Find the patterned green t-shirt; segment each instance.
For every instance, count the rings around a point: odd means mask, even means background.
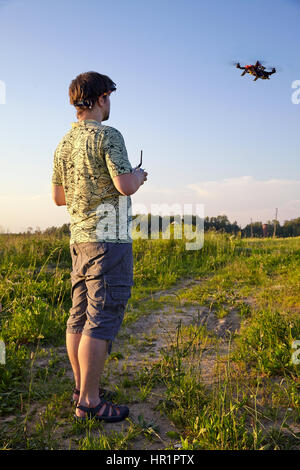
[[[115,128],[103,125],[95,120],[85,120],[71,124],[72,128],[62,139],[56,149],[54,156],[52,181],[52,185],[62,185],[64,189],[67,209],[70,215],[70,244],[75,242],[79,243],[93,241],[103,241],[123,243],[132,242],[131,223],[132,223],[131,200],[130,196],[121,195],[114,185],[112,178],[118,175],[132,172],[132,167],[128,158],[127,152],[122,134]]]

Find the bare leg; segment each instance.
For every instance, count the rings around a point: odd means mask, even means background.
[[[74,376],[75,384],[75,388],[79,390],[80,388],[80,368],[78,358],[78,351],[79,345],[81,338],[81,333],[67,333],[66,336],[66,342],[67,350],[69,358],[72,368]]]
[[[108,342],[105,340],[93,338],[86,335],[82,335],[78,351],[78,357],[80,368],[80,373],[81,377],[80,382],[80,391],[79,404],[91,408],[93,408],[99,404],[99,382],[100,376],[103,371],[108,348]],[[86,415],[82,410],[76,409],[76,415],[80,417]],[[105,405],[99,410],[99,414],[101,415],[106,406]]]

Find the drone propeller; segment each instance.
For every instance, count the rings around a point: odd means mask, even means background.
[[[273,65],[266,65],[265,68],[266,66],[266,71],[272,71],[274,68],[276,72],[282,72],[283,70],[284,69],[280,66],[272,64]]]
[[[282,72],[283,70],[282,66],[274,65],[273,66],[269,68],[273,69],[273,67],[276,71],[277,72]]]
[[[263,60],[258,60],[259,63],[265,67],[265,69],[272,70],[274,68],[275,68],[277,72],[281,71],[283,70],[281,66],[277,64],[271,64],[271,65],[265,61]]]

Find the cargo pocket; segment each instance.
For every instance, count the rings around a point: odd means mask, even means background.
[[[104,300],[104,308],[110,309],[117,313],[122,313],[124,310],[131,295],[131,288],[133,284],[132,280],[125,277],[117,276],[116,275],[104,274],[105,295]]]
[[[109,246],[106,242],[85,242],[87,243],[82,243],[81,249],[84,254],[85,258],[85,262],[90,263],[91,263],[96,259],[102,256],[108,252]]]

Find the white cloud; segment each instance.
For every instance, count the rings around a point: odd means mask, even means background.
[[[192,184],[188,185],[188,188],[195,191],[199,196],[208,199],[216,199],[217,196],[216,193],[207,189],[200,187],[196,184]]]
[[[247,224],[251,219],[264,221],[271,220],[275,217],[275,208],[278,208],[278,217],[281,222],[288,219],[300,216],[299,198],[300,196],[300,180],[295,180],[279,179],[257,180],[250,176],[243,176],[236,178],[229,178],[219,181],[200,182],[195,184],[187,185],[191,190],[196,192],[201,198],[206,207],[206,213],[210,212],[216,214],[225,213],[233,222],[233,218],[243,225]],[[209,193],[209,197],[204,196],[206,191]],[[222,212],[219,210],[222,206]],[[211,195],[214,196],[213,201]]]

